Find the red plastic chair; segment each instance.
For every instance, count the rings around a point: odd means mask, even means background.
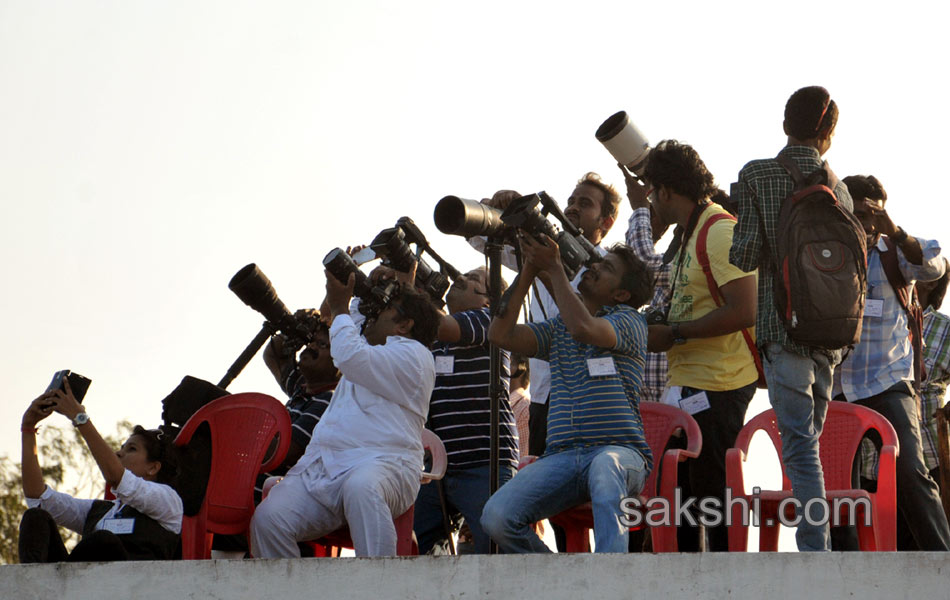
[[[447,467],[447,455],[441,439],[433,432],[427,429],[423,429],[422,440],[423,446],[431,455],[432,463],[430,470],[421,472],[421,479],[423,484],[444,478]],[[344,527],[321,538],[307,542],[312,546],[315,557],[338,557],[341,548],[353,548],[353,544],[348,527]],[[418,554],[418,548],[413,540],[414,506],[412,506],[401,515],[393,519],[397,535],[397,556],[410,556]],[[268,477],[262,488],[262,497],[265,499],[271,488],[280,481],[281,477]]]
[[[896,551],[896,460],[899,450],[897,434],[889,421],[879,413],[869,408],[841,401],[832,401],[829,406],[819,443],[819,455],[824,477],[827,499],[832,508],[839,499],[869,499],[871,506],[871,526],[864,526],[864,510],[861,504],[857,505],[857,527],[860,549],[866,551]],[[745,498],[751,510],[753,495],[746,495],[742,464],[746,459],[753,434],[760,429],[768,434],[781,461],[781,439],[774,411],[770,409],[751,419],[738,434],[735,447],[728,450],[726,457],[726,483],[735,498]],[[780,522],[778,512],[781,501],[792,497],[791,485],[782,463],[782,490],[761,491],[757,497],[760,504],[760,551],[777,551]],[[872,429],[878,432],[882,441],[879,464],[877,493],[852,488],[852,470],[854,458],[865,434]],[[746,510],[741,503],[732,503],[729,534],[729,551],[746,551],[748,544],[748,525],[743,525]],[[785,505],[784,518],[794,520],[794,504]],[[842,504],[839,515],[846,516],[849,508]]]
[[[259,474],[276,468],[285,458],[291,442],[291,423],[286,407],[274,398],[260,393],[242,393],[222,397],[211,402],[201,408],[187,421],[175,440],[177,446],[186,446],[201,423],[208,423],[211,435],[212,450],[211,469],[203,503],[198,515],[182,518],[182,559],[209,559],[213,534],[246,534],[255,508],[253,497],[254,482]],[[266,463],[268,449],[277,435],[277,447]]]
[[[641,402],[639,406],[646,439],[654,458],[654,468],[646,479],[640,497],[640,506],[645,508],[648,501],[655,497],[663,497],[672,505],[677,484],[678,463],[699,456],[702,444],[702,437],[698,424],[687,412],[673,406],[652,402]],[[589,530],[593,528],[593,517],[591,505],[588,501],[548,519],[566,530],[566,552],[590,552]],[[654,552],[676,552],[678,548],[676,537],[676,528],[673,524],[651,527],[652,544]],[[669,440],[678,430],[686,433],[688,448],[664,450]],[[662,472],[657,489],[657,472]]]

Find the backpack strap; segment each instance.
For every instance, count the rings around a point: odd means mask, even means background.
[[[737,221],[735,217],[730,214],[718,213],[710,217],[704,224],[697,234],[696,245],[697,259],[704,273],[709,291],[717,307],[721,307],[724,301],[714,276],[712,272],[707,247],[707,241],[709,230],[714,223],[723,220]],[[755,364],[758,375],[757,387],[761,389],[766,388],[766,381],[760,355],[750,332],[747,328],[743,328],[741,332]]]
[[[793,180],[796,190],[806,186],[805,178],[797,164],[787,156],[780,153],[775,159],[780,166],[786,171]]]
[[[923,310],[918,301],[916,287],[908,291],[908,284],[899,267],[896,245],[888,236],[882,237],[886,247],[886,252],[880,252],[881,263],[887,279],[893,290],[901,306],[908,317],[908,323],[909,335],[914,354],[914,387],[918,392],[921,383],[926,377],[926,371],[923,361]]]

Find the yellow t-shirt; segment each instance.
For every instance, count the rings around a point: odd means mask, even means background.
[[[669,364],[669,385],[691,387],[711,391],[726,391],[740,388],[756,381],[758,376],[753,357],[740,331],[718,337],[689,339],[683,344],[674,345],[667,353]],[[698,234],[707,220],[714,215],[728,212],[717,204],[712,204],[703,211],[685,249],[686,255],[682,257],[682,264],[677,271],[683,249],[678,252],[671,265],[671,276],[676,276],[669,315],[669,323],[695,320],[718,308],[710,292],[707,281],[696,255],[696,242]],[[729,262],[729,252],[732,244],[735,221],[723,218],[712,225],[708,233],[706,246],[712,273],[719,287],[737,279],[756,274],[743,271]]]

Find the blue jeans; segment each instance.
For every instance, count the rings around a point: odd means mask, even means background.
[[[894,426],[899,442],[899,451],[896,463],[897,495],[897,507],[913,537],[917,549],[925,551],[950,551],[950,530],[941,502],[939,488],[927,470],[922,451],[916,398],[909,382],[902,382],[881,393],[855,402],[879,412]]]
[[[489,497],[490,464],[473,468],[453,470],[447,473],[442,482],[450,515],[461,514],[469,526],[474,539],[475,553],[487,555],[491,541],[480,525],[482,510]],[[437,480],[421,486],[415,503],[414,520],[414,531],[416,535],[420,554],[427,554],[436,543],[445,539],[445,533]],[[514,476],[515,469],[509,465],[499,465],[499,488]]]
[[[531,524],[588,501],[592,503],[596,552],[627,552],[628,530],[620,521],[622,499],[639,493],[648,474],[644,458],[633,448],[621,446],[596,446],[566,450],[543,456],[523,469],[489,499],[482,512],[481,525],[505,553],[551,552],[531,528]]]
[[[770,402],[776,414],[777,423],[782,437],[782,460],[795,497],[802,507],[813,498],[825,498],[823,473],[819,457],[819,439],[830,399],[834,364],[826,354],[814,350],[808,358],[789,351],[779,344],[770,342],[763,347],[763,365],[767,381]],[[803,518],[797,528],[796,539],[799,551],[830,551],[829,525],[811,525]],[[821,506],[814,506],[813,517],[822,517]]]

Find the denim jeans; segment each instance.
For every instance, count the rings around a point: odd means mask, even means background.
[[[505,553],[551,552],[530,527],[532,523],[550,517],[579,504],[590,501],[593,511],[595,552],[627,552],[628,530],[620,521],[622,513],[620,506],[623,498],[639,493],[647,476],[645,460],[637,450],[622,446],[594,446],[566,450],[543,456],[523,469],[491,497],[483,509],[481,523],[484,529]]]
[[[902,382],[877,395],[856,401],[855,404],[866,406],[882,414],[893,425],[898,436],[899,451],[896,463],[897,495],[897,507],[912,535],[918,549],[925,551],[950,551],[950,530],[941,502],[938,486],[927,470],[922,451],[917,404],[917,400],[909,383]]]
[[[490,543],[489,537],[480,526],[482,510],[489,497],[490,464],[471,468],[454,470],[447,473],[442,481],[447,505],[450,515],[462,514],[470,528],[474,541],[475,553],[488,554]],[[435,481],[421,486],[415,503],[414,518],[414,531],[416,535],[420,554],[427,554],[435,543],[445,540],[445,533],[438,487],[439,483]],[[514,476],[515,469],[509,465],[499,465],[499,488]]]
[[[770,341],[763,347],[763,365],[767,381],[770,402],[776,414],[777,423],[782,437],[782,460],[795,497],[802,507],[812,498],[825,498],[824,479],[819,457],[819,439],[830,399],[834,364],[826,354],[814,350],[808,358],[787,350],[781,345]],[[799,551],[830,551],[829,525],[812,525],[802,518],[795,534]],[[820,506],[814,506],[812,516],[820,518],[822,511]]]

